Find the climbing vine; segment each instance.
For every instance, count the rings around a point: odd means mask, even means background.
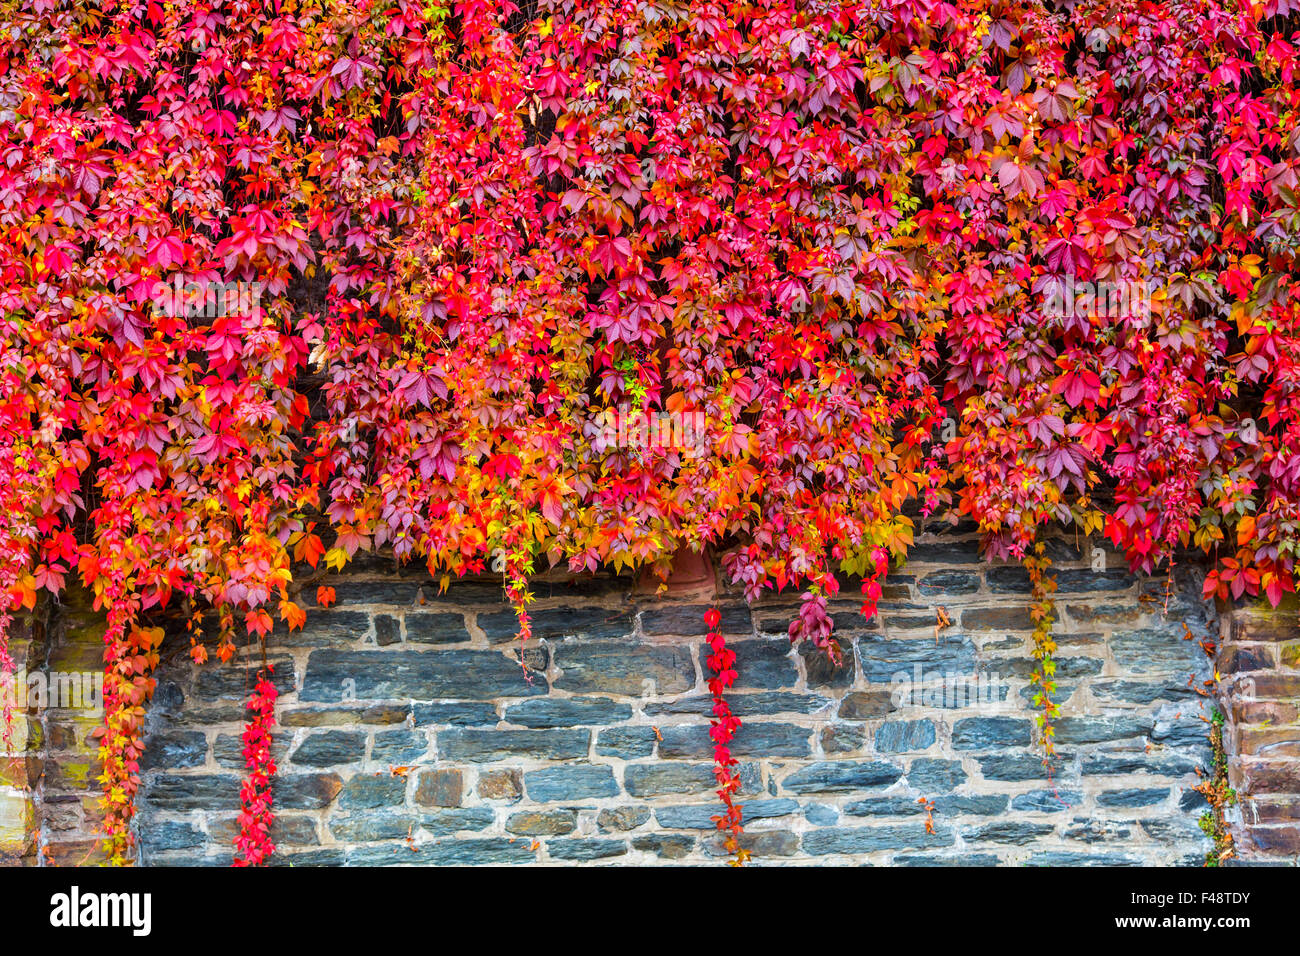
[[[1051,562],[1045,555],[1043,543],[1038,541],[1032,554],[1026,555],[1023,562],[1028,573],[1032,591],[1030,617],[1034,627],[1032,637],[1035,668],[1030,678],[1030,685],[1033,691],[1032,705],[1042,711],[1036,718],[1043,743],[1045,759],[1049,761],[1055,756],[1054,731],[1053,721],[1059,714],[1059,706],[1051,699],[1056,690],[1054,654],[1057,648],[1051,632],[1055,607],[1052,595],[1056,589],[1056,582],[1048,573]]]
[[[741,785],[736,762],[728,746],[741,724],[740,719],[734,716],[724,695],[737,677],[735,652],[727,648],[724,636],[719,632],[720,612],[714,607],[705,612],[704,620],[708,631],[706,638],[710,651],[706,663],[713,675],[707,681],[713,700],[710,736],[714,743],[715,774],[719,788],[717,792],[726,811],[713,819],[717,829],[723,833],[725,847],[732,856],[729,864],[741,867],[751,854],[739,844],[739,838],[743,831],[743,806],[734,801]]]
[[[238,818],[240,832],[236,839],[235,866],[254,866],[264,864],[275,850],[269,831],[274,820],[271,787],[276,767],[271,751],[277,688],[266,676],[275,669],[268,664],[265,671],[259,671],[248,705],[249,718],[242,736],[245,765],[248,775],[242,784],[240,794],[242,811]]]
[[[1052,738],[1051,580],[1039,543],[1047,526],[1108,538],[1135,571],[1154,573],[1182,546],[1208,554],[1207,596],[1280,598],[1295,587],[1300,508],[1300,308],[1293,290],[1300,233],[1297,59],[1300,13],[1292,0],[883,0],[705,0],[355,1],[0,0],[0,678],[14,670],[7,639],[15,614],[79,578],[105,614],[105,719],[100,738],[110,856],[128,862],[143,720],[166,616],[185,606],[195,662],[243,660],[309,613],[300,589],[373,549],[425,567],[435,581],[498,571],[528,639],[529,577],[554,567],[667,570],[676,552],[712,548],[746,597],[793,587],[805,596],[789,635],[838,654],[827,604],[852,577],[872,613],[890,563],[905,560],[917,518],[973,521],[989,559],[1023,561],[1034,578],[1036,683],[1045,743]],[[603,426],[613,414],[702,422],[698,440],[630,446]],[[254,830],[268,821],[255,784],[245,803]],[[250,830],[243,859],[265,859]]]
[[[1212,842],[1212,847],[1206,852],[1205,867],[1218,867],[1235,853],[1234,840],[1226,818],[1226,810],[1236,802],[1236,791],[1229,785],[1227,762],[1223,736],[1225,716],[1216,706],[1210,719],[1209,739],[1211,747],[1211,774],[1194,788],[1204,796],[1208,804],[1199,821],[1199,827]]]

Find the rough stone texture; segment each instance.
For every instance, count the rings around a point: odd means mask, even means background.
[[[1226,709],[1225,748],[1228,754],[1229,782],[1239,793],[1239,806],[1229,811],[1238,858],[1245,862],[1282,858],[1300,865],[1300,630],[1297,621],[1300,608],[1294,595],[1289,595],[1276,610],[1261,602],[1248,604],[1224,616],[1216,666],[1222,676]]]
[[[30,786],[32,772],[37,770],[38,759],[33,752],[41,743],[39,725],[24,712],[15,711],[9,739],[0,744],[0,865],[22,865],[36,862],[37,841]],[[8,647],[20,676],[30,665],[33,649],[32,628],[26,624],[11,628]],[[0,685],[0,694],[6,690]]]
[[[877,618],[864,622],[857,610],[858,580],[845,579],[841,599],[830,602],[845,662],[838,670],[784,636],[799,596],[771,595],[749,608],[735,591],[717,598],[740,674],[731,704],[745,722],[733,749],[742,764],[747,845],[758,864],[993,865],[1195,864],[1209,846],[1195,825],[1201,809],[1196,770],[1208,765],[1207,700],[1188,689],[1209,678],[1212,663],[1183,632],[1206,639],[1221,626],[1192,569],[1180,574],[1167,616],[1160,600],[1141,601],[1164,585],[1123,574],[1113,554],[1102,574],[1062,543],[1058,605],[1060,757],[1049,775],[1043,766],[1029,689],[1027,584],[1019,569],[981,562],[974,536],[921,534],[908,567],[889,576]],[[582,864],[721,864],[711,816],[715,816],[701,598],[657,598],[637,592],[629,578],[546,578],[535,584],[534,639],[522,652],[497,580],[455,582],[444,594],[418,574],[381,573],[376,562],[337,581],[338,605],[310,611],[308,629],[269,642],[281,695],[277,710],[277,862],[307,865]],[[155,865],[229,862],[239,797],[238,743],[248,676],[241,662],[192,666],[179,633],[166,645],[149,730],[138,821],[141,863]],[[1258,853],[1284,850],[1297,828],[1297,635],[1274,622],[1242,639],[1235,661],[1255,667],[1255,696],[1233,704],[1234,773],[1252,786]],[[48,738],[38,838],[67,860],[80,840],[93,842],[93,751],[76,719],[49,717],[40,731]],[[0,845],[16,846],[13,803],[21,788],[0,780]],[[61,647],[75,647],[76,612],[61,624]],[[934,832],[927,833],[921,799],[933,801]],[[86,631],[87,654],[99,654],[98,632]],[[953,624],[935,632],[939,604]]]
[[[0,865],[95,865],[105,862],[99,832],[101,821],[96,776],[99,772],[96,743],[90,735],[103,720],[97,694],[92,698],[47,701],[49,706],[31,706],[17,712],[8,747],[0,743]],[[40,674],[51,684],[57,675],[84,675],[89,680],[102,672],[102,620],[92,611],[87,594],[73,589],[63,596],[60,616],[51,622],[48,607],[38,606],[38,613],[20,618],[10,636],[10,649],[20,678]],[[190,759],[181,746],[178,761]]]

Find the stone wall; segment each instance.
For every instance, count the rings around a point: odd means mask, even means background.
[[[44,699],[31,695],[17,715],[14,748],[6,761],[5,782],[10,785],[8,796],[0,786],[0,835],[6,831],[5,800],[22,801],[22,818],[25,834],[17,861],[29,865],[93,865],[103,862],[98,781],[98,744],[94,734],[102,719],[102,709],[91,708],[92,695],[75,694],[66,700],[51,692],[63,677],[99,678],[103,667],[103,618],[91,609],[86,593],[72,589],[58,608],[46,608],[34,618],[34,626],[23,629],[17,643],[22,652],[16,659],[20,678],[38,678],[46,689]]]
[[[1208,846],[1197,827],[1196,767],[1206,762],[1205,702],[1189,686],[1207,677],[1209,661],[1183,633],[1209,634],[1210,619],[1190,579],[1166,601],[1162,581],[1142,583],[1119,569],[1097,570],[1061,542],[1059,765],[1049,781],[1038,753],[1028,699],[1028,581],[1022,569],[981,564],[974,540],[921,540],[906,571],[892,576],[878,622],[862,621],[851,581],[834,612],[847,666],[832,670],[819,655],[792,650],[784,634],[798,601],[775,599],[749,609],[736,594],[722,594],[723,628],[740,656],[733,708],[746,721],[732,748],[743,763],[748,844],[760,862],[1199,864]],[[628,580],[593,579],[539,583],[532,642],[520,664],[513,617],[494,582],[460,582],[440,596],[430,582],[373,567],[340,580],[336,608],[312,613],[303,632],[277,635],[268,654],[281,692],[277,840],[284,862],[334,864],[719,861],[703,663],[703,601],[636,597]],[[165,666],[151,725],[140,825],[145,863],[229,862],[240,770],[241,702],[251,675],[239,666],[191,668],[182,658]],[[917,677],[923,682],[947,675],[970,683],[909,701],[895,676]],[[927,833],[921,797],[934,802],[934,833]],[[940,604],[954,623],[935,632]]]
[[[36,852],[36,825],[32,815],[31,786],[39,780],[40,770],[34,755],[40,745],[40,728],[24,712],[16,711],[12,713],[13,722],[7,739],[0,739],[0,865],[13,865],[34,860]],[[33,643],[30,625],[25,622],[13,628],[8,645],[8,649],[19,671],[24,673],[32,662]]]
[[[1296,627],[1299,608],[1293,594],[1276,609],[1257,602],[1239,609],[1224,626],[1217,667],[1225,682],[1228,723],[1225,737],[1230,783],[1239,791],[1240,805],[1232,815],[1238,855],[1244,860],[1300,857],[1300,628]]]
[[[891,574],[877,620],[863,621],[850,580],[833,610],[847,665],[838,669],[784,637],[798,596],[772,597],[753,607],[724,589],[714,599],[740,663],[732,706],[745,722],[732,748],[743,764],[748,845],[758,864],[1200,865],[1210,845],[1197,826],[1205,802],[1193,789],[1210,761],[1206,725],[1215,703],[1197,692],[1212,672],[1200,643],[1222,628],[1213,607],[1199,600],[1201,577],[1190,564],[1168,581],[1135,579],[1115,555],[1053,541],[1058,581],[1058,761],[1050,777],[1042,764],[1029,699],[1029,582],[1021,568],[982,563],[973,536],[919,537],[907,569]],[[708,595],[655,597],[619,577],[538,581],[533,634],[521,665],[513,615],[502,603],[500,581],[457,581],[442,595],[431,582],[372,559],[336,580],[337,606],[311,611],[304,631],[275,634],[266,651],[282,695],[277,712],[276,861],[295,865],[489,863],[719,863],[725,857],[710,820],[715,813],[702,643]],[[258,662],[191,666],[186,639],[169,638],[151,712],[138,826],[144,865],[229,863],[238,809],[243,701]],[[93,749],[83,717],[64,715],[50,722],[35,834],[47,862],[93,861]],[[76,608],[51,630],[48,654],[68,662],[94,643]],[[1264,760],[1278,779],[1295,779],[1294,751],[1268,752],[1235,764],[1258,782]],[[1284,859],[1295,850],[1275,841],[1271,848],[1250,843],[1251,854]],[[1277,665],[1291,652],[1291,638],[1269,641]],[[933,804],[933,833],[927,832],[923,798]],[[1294,797],[1254,803],[1295,808]],[[935,628],[941,605],[952,625]]]

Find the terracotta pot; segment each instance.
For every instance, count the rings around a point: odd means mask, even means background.
[[[711,551],[695,552],[687,548],[681,548],[674,556],[664,592],[660,594],[661,581],[650,568],[642,568],[638,575],[636,592],[641,595],[657,595],[676,598],[693,597],[712,599],[716,594],[716,574]]]

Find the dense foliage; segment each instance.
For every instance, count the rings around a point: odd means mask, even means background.
[[[0,636],[22,608],[77,574],[106,612],[105,796],[113,855],[128,857],[140,727],[161,635],[152,625],[162,605],[217,609],[221,658],[306,614],[290,566],[342,567],[359,549],[386,548],[442,577],[481,572],[496,557],[527,638],[528,576],[553,565],[666,568],[679,549],[713,546],[750,596],[792,584],[807,595],[790,635],[835,648],[825,607],[839,570],[861,575],[869,613],[890,560],[906,557],[915,509],[977,520],[990,556],[1042,562],[1031,546],[1046,523],[1105,535],[1142,571],[1162,569],[1179,546],[1201,547],[1217,562],[1207,588],[1222,597],[1293,590],[1300,509],[1297,372],[1297,3],[1236,0],[802,0],[565,2],[333,0],[0,0]],[[610,442],[608,414],[702,417],[701,446]],[[263,774],[264,699],[250,724],[249,773]],[[1050,587],[1043,586],[1038,643],[1050,692]],[[246,814],[255,828],[269,815],[260,775],[245,788]],[[210,283],[241,283],[231,309],[201,301]]]

